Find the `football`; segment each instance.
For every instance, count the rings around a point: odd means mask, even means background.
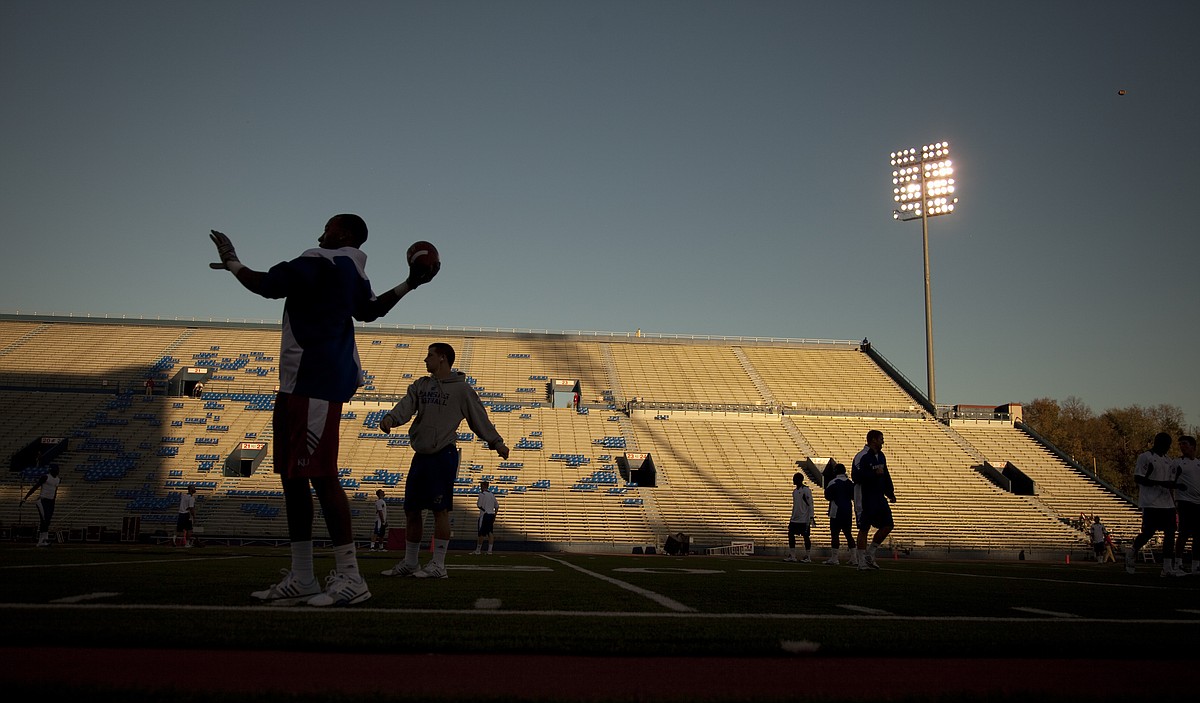
[[[410,267],[415,267],[432,268],[440,262],[439,252],[432,243],[425,241],[419,241],[412,244],[407,251],[407,261]]]

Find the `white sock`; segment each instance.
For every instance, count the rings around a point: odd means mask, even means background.
[[[290,543],[291,557],[291,569],[295,578],[304,583],[313,581],[315,577],[313,566],[313,542],[307,541]]]
[[[445,557],[448,549],[449,539],[435,539],[432,559],[432,563],[436,564],[440,566],[444,566]]]
[[[797,558],[796,557],[796,549],[794,548],[790,548],[789,551],[789,557],[793,559]]]
[[[867,549],[867,557],[873,560],[879,544],[872,542]]]
[[[352,542],[348,544],[333,547],[333,551],[335,560],[335,569],[340,573],[357,579],[361,579],[356,556],[356,545]]]
[[[405,550],[405,556],[404,563],[410,566],[415,567],[419,565],[419,554],[421,547],[421,542],[416,542],[406,541]]]

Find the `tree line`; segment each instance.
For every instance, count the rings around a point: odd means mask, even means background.
[[[1092,469],[1097,475],[1129,496],[1136,497],[1137,493],[1132,475],[1137,456],[1149,449],[1157,432],[1168,432],[1175,441],[1182,434],[1197,436],[1200,426],[1186,427],[1184,413],[1180,407],[1165,404],[1149,407],[1134,405],[1122,408],[1113,408],[1096,415],[1080,398],[1072,396],[1061,402],[1047,398],[1039,398],[1023,405],[1024,422],[1085,468]],[[1178,443],[1173,443],[1169,456],[1179,456]]]

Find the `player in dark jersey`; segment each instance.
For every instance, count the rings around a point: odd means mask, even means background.
[[[862,505],[858,532],[859,570],[879,569],[875,556],[877,549],[895,527],[889,503],[896,501],[893,484],[882,449],[884,442],[883,432],[871,429],[867,435],[867,449],[856,457],[851,473],[854,484],[861,489]],[[876,530],[868,547],[868,534],[873,526]]]
[[[410,291],[433,278],[440,268],[410,267],[407,280],[376,297],[365,273],[366,254],[359,249],[367,238],[367,227],[360,216],[342,213],[328,220],[317,246],[262,273],[242,265],[228,236],[214,230],[211,235],[221,261],[211,267],[229,270],[245,288],[266,298],[285,299],[282,327],[279,388],[273,409],[274,467],[282,481],[291,550],[291,570],[284,570],[283,580],[251,596],[266,601],[305,601],[313,606],[347,605],[365,601],[371,595],[358,569],[349,503],[338,476],[338,435],[342,406],[357,390],[363,375],[355,342],[353,321],[370,322],[386,314]],[[335,566],[322,591],[313,571],[313,491],[320,503],[333,546]]]
[[[855,541],[852,531],[852,518],[854,486],[847,475],[844,464],[836,463],[834,470],[834,476],[824,488],[824,496],[829,504],[829,526],[831,537],[831,556],[825,563],[831,565],[839,565],[840,536],[844,535],[852,560],[855,547]]]

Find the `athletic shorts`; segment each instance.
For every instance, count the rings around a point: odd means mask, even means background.
[[[1190,534],[1195,534],[1200,531],[1200,504],[1184,500],[1180,500],[1177,505],[1178,507],[1179,528],[1181,532],[1186,532]]]
[[[386,536],[388,525],[387,523],[381,523],[377,520],[374,526],[373,531],[373,535],[377,537],[382,537]]]
[[[1160,531],[1169,532],[1174,532],[1176,529],[1176,510],[1173,508],[1143,508],[1142,512],[1141,533],[1146,534]]]
[[[789,537],[796,535],[801,535],[806,537],[810,537],[810,531],[811,523],[788,522],[788,533]]]
[[[852,521],[850,511],[844,511],[836,517],[829,519],[829,527],[831,532],[852,531]]]
[[[479,516],[477,534],[480,537],[486,537],[492,534],[496,518],[496,514],[481,512]]]
[[[1102,556],[1105,552],[1106,548],[1106,544],[1103,542],[1093,543],[1094,552],[1096,556]]]
[[[891,511],[889,506],[886,502],[881,505],[875,506],[865,507],[860,517],[859,525],[860,529],[871,527],[879,529],[890,529],[894,527],[894,523]]]
[[[176,532],[192,531],[193,527],[191,513],[185,512],[183,513],[178,513],[176,525]]]
[[[459,454],[455,444],[450,444],[446,448],[431,454],[414,453],[409,473],[406,479],[404,497],[405,511],[431,510],[436,512],[452,510],[453,492],[458,466]]]
[[[323,400],[279,392],[276,398],[273,415],[274,451],[274,471],[288,478],[338,477],[339,429],[343,403]]]

